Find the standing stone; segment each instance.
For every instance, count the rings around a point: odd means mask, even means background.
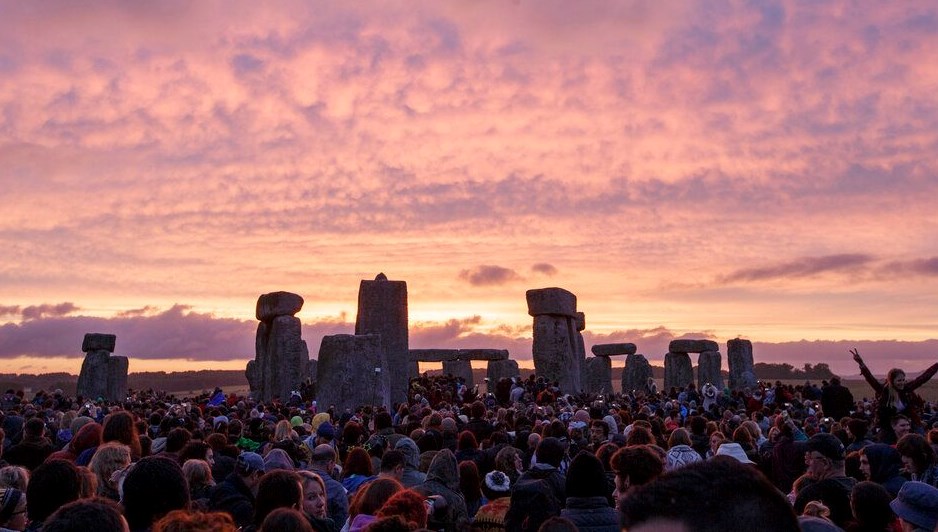
[[[418,363],[411,359],[409,351],[407,286],[405,281],[389,281],[382,272],[373,281],[361,280],[355,331],[356,335],[380,334],[382,346],[389,365],[390,392],[391,402],[406,402],[410,378],[418,375]]]
[[[110,400],[122,401],[126,399],[128,391],[128,378],[129,362],[127,356],[110,356],[108,363],[108,390],[107,395]]]
[[[735,391],[748,387],[753,390],[757,384],[754,372],[754,365],[751,341],[737,338],[728,341],[727,345],[729,372],[729,385],[730,389]]]
[[[629,354],[626,359],[626,363],[621,376],[621,389],[622,393],[628,393],[634,390],[643,390],[649,378],[653,378],[653,371],[647,359],[641,354]]]
[[[334,404],[337,415],[362,405],[384,405],[390,407],[390,378],[387,359],[383,349],[383,344],[380,335],[339,335],[323,336],[320,348],[317,369],[317,400],[323,411]]]
[[[536,375],[544,378],[550,382],[558,381],[562,393],[575,393],[581,389],[580,382],[580,372],[575,354],[575,328],[572,318],[563,316],[539,315],[534,318],[534,325],[532,351]]]
[[[451,374],[455,377],[461,377],[468,388],[472,388],[474,381],[471,364],[470,360],[458,360],[454,361],[442,361],[442,368],[443,374]]]
[[[83,361],[77,385],[76,393],[87,399],[94,400],[98,398],[107,398],[108,392],[109,361],[110,353],[104,350],[96,350],[87,353]]]
[[[585,379],[583,385],[586,392],[606,395],[612,393],[611,364],[611,359],[608,357],[591,357],[586,360],[584,365],[585,371]]]
[[[310,371],[310,362],[307,344],[302,338],[302,325],[300,320],[294,316],[302,307],[303,299],[298,295],[285,292],[275,292],[261,295],[258,300],[256,314],[261,320],[257,328],[255,340],[255,360],[248,362],[245,373],[254,399],[260,401],[269,401],[276,397],[286,402],[290,397],[292,391],[300,391]]]
[[[82,348],[86,353],[79,376],[76,388],[76,394],[88,399],[95,400],[100,398],[112,401],[121,401],[126,400],[129,363],[127,357],[111,355],[116,345],[116,336],[112,334],[87,333],[83,339]]]
[[[487,377],[489,380],[491,388],[502,379],[516,377],[520,376],[518,364],[516,360],[509,360],[499,360],[489,361],[487,367]]]
[[[665,357],[665,364],[664,393],[669,393],[672,387],[679,388],[684,387],[693,382],[693,367],[688,353],[678,353],[668,352]]]
[[[713,384],[719,390],[724,390],[723,379],[721,371],[722,357],[719,351],[704,351],[699,354],[697,374],[697,389],[702,390],[704,385],[708,383]]]
[[[574,317],[575,333],[575,358],[579,367],[581,372],[580,381],[580,386],[586,387],[586,375],[587,371],[586,362],[586,355],[585,342],[581,331],[585,330],[585,314],[582,312],[576,312]]]

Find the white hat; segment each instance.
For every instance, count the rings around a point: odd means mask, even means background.
[[[739,443],[732,443],[724,443],[719,446],[715,456],[728,456],[735,459],[741,463],[748,464],[752,464],[756,463],[749,459]]]

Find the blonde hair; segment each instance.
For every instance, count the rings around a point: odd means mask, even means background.
[[[829,508],[821,502],[816,500],[807,502],[802,515],[807,516],[817,517],[825,519],[829,519],[831,513]]]
[[[110,478],[114,472],[124,468],[131,463],[131,450],[129,446],[116,441],[112,441],[103,444],[97,448],[88,466],[89,469],[97,476],[99,486],[111,486]]]
[[[314,472],[306,470],[301,470],[296,472],[303,479],[301,484],[305,486],[309,482],[317,482],[320,486],[324,495],[326,492],[325,484],[321,476]],[[305,494],[305,487],[304,492]]]
[[[899,399],[899,394],[897,389],[895,388],[894,383],[895,378],[900,374],[904,376],[905,372],[901,369],[897,368],[893,368],[888,371],[886,378],[885,392],[887,399],[887,406],[893,407]]]
[[[291,439],[293,431],[292,425],[289,421],[285,420],[280,420],[277,424],[275,428],[273,441],[278,442],[283,441]]]
[[[215,483],[209,465],[206,461],[199,459],[190,459],[185,462],[182,467],[183,474],[191,488],[205,485],[214,487]]]
[[[19,466],[7,466],[0,469],[0,488],[15,488],[25,492],[28,485],[30,475],[28,470]]]

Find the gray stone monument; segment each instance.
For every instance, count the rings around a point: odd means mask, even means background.
[[[254,398],[260,401],[271,401],[275,396],[286,402],[289,398],[293,390],[299,391],[304,381],[310,373],[310,360],[307,346],[301,335],[301,321],[293,315],[302,309],[303,300],[301,296],[287,292],[275,292],[259,296],[255,314],[259,322],[256,335],[255,360],[249,361],[245,372]]]
[[[693,370],[690,358],[687,353],[680,353],[668,352],[665,357],[665,369],[664,388],[663,392],[668,394],[672,387],[680,388],[684,387],[693,382]]]
[[[592,393],[610,394],[612,391],[612,373],[611,358],[604,356],[586,358],[584,366],[584,370],[585,378],[583,384],[585,390]]]
[[[532,351],[536,375],[552,382],[557,380],[563,393],[575,393],[581,390],[581,375],[579,353],[579,335],[577,328],[576,296],[567,290],[553,287],[549,288],[527,290],[526,294],[528,312],[534,319]]]
[[[407,393],[410,379],[418,375],[418,363],[411,359],[409,351],[408,320],[408,299],[406,281],[391,281],[381,272],[373,281],[361,280],[355,331],[356,335],[380,334],[384,353],[388,360],[391,398],[391,402],[402,402],[407,400]]]
[[[653,378],[653,371],[647,359],[641,354],[637,354],[633,353],[627,355],[626,363],[621,376],[621,389],[622,393],[628,393],[634,390],[644,390],[647,382],[649,378]]]
[[[319,352],[317,384],[317,399],[321,409],[325,409],[334,404],[338,414],[362,405],[384,405],[390,407],[390,378],[387,359],[383,350],[383,343],[379,335],[332,335],[323,337]]]
[[[734,391],[746,388],[754,389],[757,384],[754,372],[754,361],[751,341],[737,338],[728,341],[727,345],[729,372],[729,388]]]
[[[699,354],[698,360],[697,381],[697,389],[702,390],[705,384],[710,383],[717,387],[718,390],[723,390],[724,386],[722,372],[721,374],[722,357],[719,351],[704,351]]]
[[[490,383],[490,387],[488,391],[494,389],[495,384],[499,382],[502,378],[510,378],[520,376],[519,368],[516,360],[501,360],[489,361],[487,367],[487,377]]]
[[[76,388],[76,394],[88,399],[95,400],[100,398],[112,401],[122,401],[126,398],[128,389],[127,385],[129,364],[127,357],[111,355],[116,345],[116,336],[112,334],[88,333],[83,338],[82,349],[86,354],[83,361]]]
[[[451,374],[455,377],[461,377],[468,388],[471,388],[474,384],[474,380],[472,372],[471,361],[467,359],[465,360],[443,361],[442,364],[442,370],[444,374]]]

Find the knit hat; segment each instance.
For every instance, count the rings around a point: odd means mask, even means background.
[[[303,425],[303,420],[301,416],[293,416],[290,421],[292,427],[297,427]]]
[[[571,497],[579,497],[608,496],[605,473],[602,464],[594,455],[587,453],[581,453],[576,456],[571,463],[566,474],[566,496]]]
[[[319,425],[316,431],[317,436],[323,438],[331,440],[335,438],[335,430],[333,426],[328,422],[324,422]]]
[[[484,484],[487,489],[499,493],[508,493],[511,487],[510,482],[510,478],[502,472],[495,470],[497,471],[492,471],[486,474],[484,478]]]
[[[807,445],[809,452],[817,452],[831,460],[839,461],[845,459],[845,449],[843,444],[840,439],[833,435],[825,433],[819,433],[812,436],[808,439]]]
[[[928,484],[917,481],[908,481],[903,484],[894,500],[890,502],[890,506],[895,514],[901,519],[927,530],[934,530],[938,522],[938,489]]]

